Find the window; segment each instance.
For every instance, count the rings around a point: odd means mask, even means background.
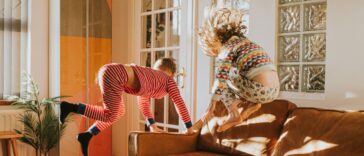
[[[180,0],[140,0],[141,10],[139,17],[140,17],[141,26],[138,31],[140,34],[141,40],[140,46],[138,50],[140,58],[140,65],[148,67],[152,66],[157,59],[164,57],[170,57],[175,59],[177,64],[177,69],[182,69],[185,57],[180,57],[185,55],[185,52],[182,50],[181,41],[183,37],[182,32],[186,32],[182,26],[184,24],[188,22],[186,20],[182,21],[186,17],[187,13],[184,7],[188,1]],[[155,120],[160,128],[170,132],[178,132],[181,128],[178,114],[173,103],[169,97],[165,97],[161,99],[151,99],[150,103]],[[149,130],[145,125],[144,115],[140,114],[140,130]],[[177,80],[178,84],[181,81]],[[180,84],[180,86],[184,83]]]
[[[28,38],[28,16],[29,0],[0,0],[0,99],[3,99],[11,95],[19,95],[21,90],[21,72],[26,70],[28,61],[26,57],[29,49]]]
[[[324,93],[325,89],[325,71],[326,49],[326,11],[327,5],[326,0],[279,0],[278,9],[278,36],[277,34],[278,69],[281,85],[281,91],[289,93]]]

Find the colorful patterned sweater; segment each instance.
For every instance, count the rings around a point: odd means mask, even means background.
[[[269,70],[277,70],[267,53],[258,45],[246,38],[241,38],[236,36],[232,36],[224,45],[221,52],[219,54],[216,59],[218,64],[218,68],[216,70],[216,77],[212,91],[213,95],[212,99],[216,101],[220,101],[222,95],[227,95],[228,84],[230,80],[231,82],[230,76],[232,76],[232,73],[230,73],[232,67],[236,68],[240,76],[244,76],[249,79],[253,78],[262,72]]]

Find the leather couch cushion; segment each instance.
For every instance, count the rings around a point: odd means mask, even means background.
[[[284,100],[277,100],[270,103],[264,104],[262,106],[258,111],[250,116],[248,120],[243,121],[242,123],[222,133],[217,133],[216,130],[226,118],[228,114],[223,104],[219,103],[214,113],[215,117],[202,127],[199,138],[197,148],[200,150],[232,155],[256,155],[271,154],[273,146],[278,138],[282,129],[287,116],[296,106],[294,104]],[[238,107],[245,108],[244,104]]]
[[[225,155],[213,153],[208,152],[196,151],[198,152],[184,153],[173,155],[168,155],[171,156],[225,156]]]
[[[297,155],[301,156],[306,155],[342,155],[349,156],[364,155],[364,112],[349,112],[308,108],[297,108],[288,117],[281,135],[273,154],[277,156],[288,155]]]

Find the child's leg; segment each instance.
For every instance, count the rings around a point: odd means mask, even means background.
[[[124,86],[128,80],[128,76],[126,71],[124,67],[120,64],[109,64],[100,69],[99,75],[99,83],[101,91],[103,97],[104,107],[90,105],[86,105],[80,104],[78,107],[78,113],[82,114],[87,117],[98,120],[94,125],[90,127],[88,131],[83,133],[79,133],[78,140],[81,144],[83,154],[87,155],[89,141],[90,141],[93,135],[97,135],[101,131],[113,124],[118,119],[125,114],[125,105],[122,98],[122,93],[124,90]]]
[[[124,90],[124,85],[128,82],[128,77],[127,72],[123,65],[119,64],[110,64],[105,66],[100,70],[99,75],[99,83],[103,99],[104,106],[103,107],[91,105],[81,105],[81,107],[84,107],[84,116],[100,121],[107,122],[114,122],[121,116],[125,115],[125,106],[122,100],[122,93]]]

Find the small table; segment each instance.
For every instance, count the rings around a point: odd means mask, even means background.
[[[10,131],[0,131],[0,140],[5,140],[7,145],[7,153],[8,151],[7,155],[10,156],[11,156],[11,146],[13,150],[13,155],[16,156],[18,156],[18,153],[16,144],[16,140],[22,137],[23,135],[15,133],[16,132]]]

